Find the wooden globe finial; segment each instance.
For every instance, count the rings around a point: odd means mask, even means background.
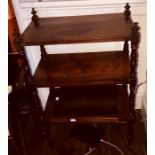
[[[130,8],[131,8],[128,2],[127,4],[126,2],[124,14],[126,19],[128,19],[130,17],[131,13]]]
[[[37,15],[37,13],[33,7],[32,10],[31,14],[33,15],[32,18],[31,18],[34,23],[35,26],[38,27],[39,27],[39,19]]]

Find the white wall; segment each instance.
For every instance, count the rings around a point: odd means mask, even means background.
[[[140,45],[139,54],[138,78],[139,83],[140,83],[146,80],[146,23],[146,0],[127,0],[129,1],[121,0],[113,0],[109,1],[97,0],[85,0],[69,1],[47,2],[21,2],[20,4],[18,0],[12,0],[20,30],[22,32],[26,27],[31,20],[31,8],[34,7],[37,11],[38,17],[45,17],[66,16],[70,16],[88,14],[95,14],[108,13],[123,12],[125,3],[129,2],[131,6],[131,10],[134,21],[138,22],[141,28],[141,32],[142,36]],[[82,44],[58,45],[46,46],[48,53],[55,53],[76,52],[89,52],[105,50],[111,50],[122,49],[122,43],[93,43],[89,44]],[[40,51],[39,47],[26,47],[27,54],[30,64],[31,69],[33,74],[39,62],[40,58]],[[38,89],[42,102],[43,107],[45,107],[46,100],[49,92],[49,88],[41,88],[43,89]],[[137,95],[136,108],[141,108],[141,101],[144,91],[145,86],[143,84],[138,91]]]

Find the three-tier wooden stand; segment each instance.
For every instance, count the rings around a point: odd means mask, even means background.
[[[33,77],[28,73],[28,80],[31,86],[34,90],[34,96],[37,96],[36,89],[38,87],[50,87],[50,91],[44,115],[48,123],[59,122],[77,122],[92,123],[99,122],[113,122],[117,123],[122,122],[127,122],[129,127],[128,138],[129,145],[131,144],[133,131],[133,125],[135,118],[135,112],[134,112],[137,77],[138,48],[139,44],[140,36],[138,23],[134,23],[131,18],[130,7],[127,2],[124,13],[76,16],[61,17],[43,18],[38,17],[33,7],[32,12],[32,21],[21,35],[15,33],[15,41],[19,50],[21,55],[25,55],[23,48],[25,46],[34,46],[39,45],[41,52],[41,59]],[[106,51],[86,53],[54,54],[48,54],[45,49],[44,45],[62,44],[81,43],[106,42],[119,42],[124,40],[124,48],[120,51]],[[25,71],[29,71],[28,63],[25,63]],[[131,40],[131,48],[129,48],[129,43]],[[38,104],[38,110],[41,105]],[[129,86],[129,93],[127,87]]]

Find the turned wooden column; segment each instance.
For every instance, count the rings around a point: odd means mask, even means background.
[[[30,68],[28,64],[29,64],[26,56],[25,51],[22,45],[22,39],[19,33],[18,32],[14,32],[14,43],[16,48],[20,55],[21,61],[22,59],[21,68],[23,69],[24,73],[24,85],[25,85],[24,87],[30,91],[31,93],[32,91],[34,103],[32,106],[34,106],[33,110],[36,110],[42,112],[42,108],[39,97],[38,98],[38,94],[34,83],[33,78],[31,74]],[[24,111],[23,113],[25,113]]]
[[[140,38],[140,31],[139,33],[140,27],[139,28],[138,23],[134,23],[133,28],[132,26],[131,41],[131,47],[130,64],[130,90],[129,105],[129,109],[128,126],[129,124],[128,129],[128,143],[130,144],[132,143],[133,135],[133,126],[135,119],[135,109],[134,111],[135,105],[136,93],[137,81],[138,83],[137,74],[138,58],[138,50]]]
[[[129,56],[129,46],[128,41],[127,39],[124,43],[123,52],[124,56],[128,58]],[[126,90],[127,88],[127,83],[125,81],[123,84],[124,89]]]

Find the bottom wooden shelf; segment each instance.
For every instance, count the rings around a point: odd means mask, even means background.
[[[46,107],[45,112],[46,117],[47,117],[50,122],[118,122],[122,121],[122,122],[127,120],[128,112],[128,97],[127,88],[122,85],[107,85],[103,86],[85,86],[67,87],[53,88],[49,96]]]

